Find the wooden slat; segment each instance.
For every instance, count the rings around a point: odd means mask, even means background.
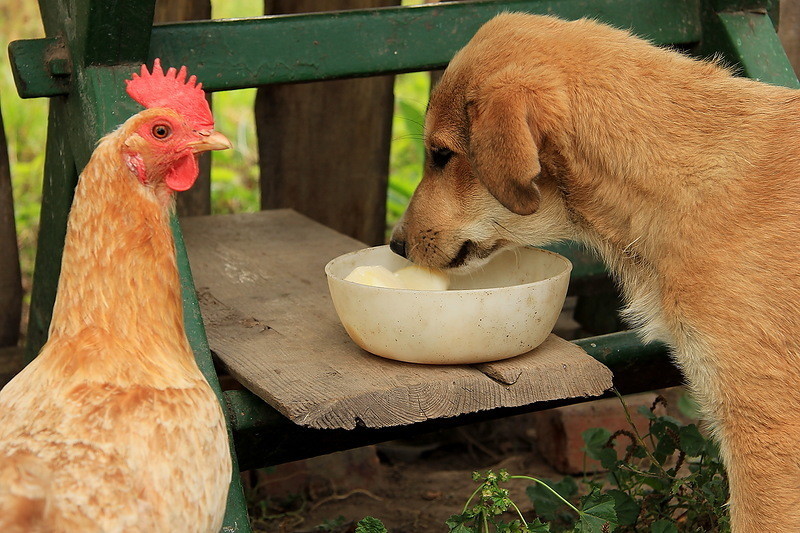
[[[499,1],[445,3],[421,6],[349,11],[334,15],[314,14],[184,23],[156,26],[152,32],[149,61],[159,56],[167,64],[185,64],[209,90],[225,90],[279,83],[342,78],[442,68],[484,22],[501,11],[526,11],[572,19],[588,16],[632,31],[659,44],[694,43],[701,37],[699,0],[503,0]],[[47,49],[57,45],[56,39],[17,41],[9,47],[18,89],[22,97],[53,96],[70,90],[63,80],[52,76],[46,67]]]
[[[0,255],[0,348],[8,346],[16,346],[19,339],[23,292],[14,213],[14,206],[8,152],[2,116],[0,113],[0,247],[3,251]]]
[[[475,366],[433,366],[408,364],[379,358],[358,348],[347,336],[333,309],[323,268],[331,258],[365,246],[360,242],[342,235],[289,209],[252,214],[189,218],[181,221],[211,348],[242,383],[295,423],[316,428],[389,427],[502,407],[515,407],[548,400],[599,395],[611,386],[611,372],[573,344],[552,335],[538,350],[505,361]]]
[[[207,53],[196,67],[190,67],[210,90],[221,90],[269,84],[426,70],[443,67],[458,49],[464,46],[481,25],[500,12],[517,11],[556,15],[568,19],[593,17],[616,26],[629,29],[659,44],[691,43],[700,40],[699,2],[695,0],[555,0],[497,0],[480,2],[460,2],[371,10],[344,11],[332,16],[328,14],[297,15],[182,24],[154,28],[151,45],[151,57],[169,58],[171,62],[194,65],[199,49]]]
[[[800,88],[800,84],[779,39],[769,16],[763,13],[721,13],[711,17],[708,24],[715,31],[707,33],[711,36],[706,46],[722,53],[725,59],[731,63],[739,66],[742,75],[767,83],[784,86],[795,89]]]

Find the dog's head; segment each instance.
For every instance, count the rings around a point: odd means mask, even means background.
[[[426,117],[424,139],[427,157],[423,177],[403,218],[395,229],[391,244],[393,250],[419,264],[440,268],[458,268],[478,265],[495,251],[503,247],[524,244],[540,244],[568,236],[568,223],[559,183],[565,171],[565,163],[552,142],[567,123],[568,99],[564,72],[557,66],[540,61],[552,43],[533,55],[530,49],[546,41],[536,33],[553,24],[565,24],[557,19],[519,15],[501,15],[486,24],[454,58],[431,96]]]

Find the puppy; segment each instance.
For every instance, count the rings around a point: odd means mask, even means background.
[[[473,269],[501,248],[574,239],[594,247],[619,279],[627,305],[625,313],[646,340],[659,339],[669,343],[721,446],[730,481],[730,512],[734,533],[800,532],[800,185],[800,92],[736,77],[714,62],[702,62],[652,45],[627,33],[589,20],[569,22],[550,17],[505,13],[488,22],[451,62],[430,99],[424,137],[428,158],[421,182],[392,237],[391,249],[419,264],[439,269]]]

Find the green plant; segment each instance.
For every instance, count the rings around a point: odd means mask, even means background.
[[[509,496],[509,491],[499,485],[511,479],[524,479],[536,482],[535,487],[542,488],[544,499],[569,507],[577,517],[576,532],[603,531],[607,524],[613,524],[616,519],[613,503],[613,499],[594,490],[581,499],[578,507],[562,496],[557,487],[533,477],[509,475],[504,469],[497,474],[490,471],[483,475],[473,472],[473,479],[481,484],[469,498],[461,514],[451,516],[447,523],[450,533],[488,533],[492,531],[513,533],[522,532],[551,532],[549,525],[543,522],[537,517],[530,522],[526,520],[519,508]],[[502,516],[510,510],[517,516],[509,522],[504,521]],[[471,502],[480,494],[478,504],[470,506]]]
[[[650,531],[667,532],[671,531],[696,532],[728,532],[730,528],[724,506],[728,496],[727,478],[716,443],[704,437],[695,424],[684,425],[670,416],[654,414],[658,405],[666,405],[665,399],[659,396],[650,408],[642,407],[638,411],[648,418],[648,432],[642,436],[631,422],[631,432],[619,432],[612,434],[602,430],[589,430],[584,436],[588,455],[601,461],[602,466],[609,470],[605,480],[619,491],[634,497],[640,513],[619,531],[638,531],[648,527]],[[612,443],[622,437],[630,441],[623,457],[619,457]],[[630,422],[630,415],[621,395],[621,401]],[[597,485],[602,480],[592,480]],[[665,522],[677,524],[669,526]]]
[[[373,517],[366,517],[358,523],[356,528],[355,533],[388,533],[387,530],[381,521]]]
[[[639,411],[648,418],[648,432],[642,435],[632,422],[624,399],[620,398],[631,428],[611,434],[607,429],[596,428],[588,430],[583,434],[587,455],[600,461],[605,473],[583,477],[584,492],[603,494],[613,499],[616,521],[607,529],[621,533],[644,531],[654,533],[700,532],[726,532],[730,530],[724,507],[727,496],[727,480],[716,444],[702,435],[695,424],[684,425],[671,416],[655,414],[657,405],[667,405],[663,397],[658,397],[650,408],[642,407]],[[538,485],[527,489],[538,517],[550,522],[553,531],[573,531],[575,524],[563,505],[557,505]],[[576,482],[570,478],[566,478],[554,486],[564,499],[571,499],[581,492]],[[623,438],[627,443],[621,458],[615,443]]]
[[[502,470],[498,473],[473,474],[473,479],[480,484],[469,498],[461,513],[452,516],[446,522],[451,533],[525,532],[624,533],[644,532],[653,533],[728,533],[730,528],[724,506],[728,495],[727,480],[716,444],[702,435],[695,424],[683,424],[671,416],[655,414],[657,406],[667,404],[661,396],[649,407],[639,409],[648,421],[648,432],[642,435],[633,423],[623,397],[618,394],[631,429],[613,433],[601,428],[588,429],[583,435],[587,455],[600,461],[605,472],[592,476],[584,475],[579,482],[570,476],[556,482],[525,476],[513,476]],[[526,479],[535,482],[525,490],[534,507],[535,517],[528,519],[501,485],[511,479]],[[362,529],[360,533],[380,533],[386,530],[378,520],[368,517],[371,529]],[[624,438],[627,443],[621,458],[615,443]],[[682,400],[681,407],[691,407],[690,402]]]

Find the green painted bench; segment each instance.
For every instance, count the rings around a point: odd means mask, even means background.
[[[20,96],[51,98],[45,168],[41,228],[32,299],[27,354],[32,358],[45,340],[56,289],[67,216],[76,180],[98,138],[138,110],[123,91],[124,81],[141,63],[160,57],[165,65],[187,65],[209,91],[220,91],[280,83],[367,76],[442,68],[483,22],[502,10],[516,10],[574,18],[589,16],[629,29],[659,44],[674,45],[698,55],[720,54],[741,67],[742,74],[768,82],[795,87],[799,85],[780,45],[773,26],[778,4],[772,0],[531,0],[470,2],[220,21],[204,21],[152,26],[155,0],[108,2],[97,0],[39,0],[47,38],[11,43],[10,54]],[[179,221],[173,221],[184,293],[186,327],[198,361],[225,408],[239,466],[245,470],[428,431],[437,428],[555,406],[581,399],[544,401],[529,405],[517,405],[388,427],[355,426],[326,429],[297,423],[248,390],[221,391],[215,370],[200,308],[208,314],[215,301],[193,282],[189,259]],[[578,340],[574,343],[614,372],[614,384],[623,394],[678,384],[680,377],[662,344],[642,345],[630,331]],[[557,248],[574,260],[573,291],[583,291],[604,272],[571,244]],[[250,531],[239,476],[234,474],[224,531]],[[306,222],[285,215],[299,226]],[[199,223],[188,220],[187,229]]]

